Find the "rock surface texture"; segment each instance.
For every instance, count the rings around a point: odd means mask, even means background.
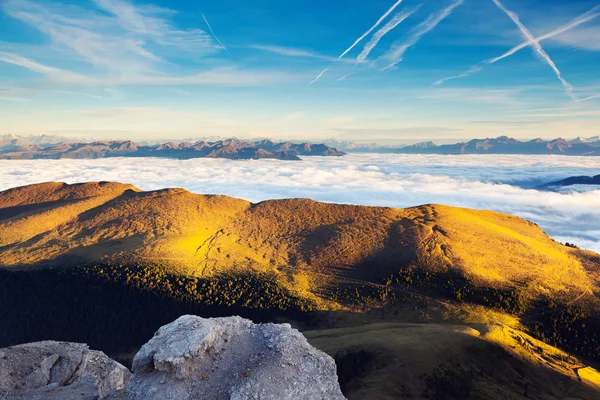
[[[248,320],[237,317],[206,319],[194,316],[183,316],[172,323],[162,327],[148,343],[143,346],[134,359],[133,366],[134,376],[125,389],[113,395],[114,399],[146,400],[189,399],[222,399],[239,400],[246,399],[279,400],[325,399],[329,400],[344,399],[339,386],[334,360],[324,353],[312,347],[306,340],[303,335],[288,324],[254,324]]]
[[[98,399],[125,400],[189,400],[194,399],[223,400],[344,400],[338,381],[335,362],[330,356],[312,347],[302,334],[287,324],[255,324],[248,320],[238,317],[207,319],[186,315],[159,329],[153,338],[140,349],[133,361],[134,376],[124,367],[100,352],[90,350],[83,344],[47,341],[0,349],[0,400],[94,400]]]
[[[58,399],[104,399],[116,390],[122,389],[132,376],[127,368],[109,358],[102,352],[89,350],[88,345],[72,343],[49,341],[45,341],[15,346],[0,350],[0,399],[4,400],[31,399]]]

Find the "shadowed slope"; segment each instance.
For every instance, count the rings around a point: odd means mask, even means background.
[[[542,343],[521,332],[496,325],[480,325],[477,330],[466,326],[405,324],[374,324],[360,327],[303,332],[312,345],[335,357],[342,390],[349,400],[360,399],[384,400],[401,398],[422,399],[587,399],[596,399],[600,390],[600,374],[594,368],[585,367],[576,359],[557,349]]]

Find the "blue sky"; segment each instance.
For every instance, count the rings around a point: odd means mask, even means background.
[[[327,139],[408,143],[429,139],[441,142],[506,134],[518,138],[591,136],[600,133],[600,1],[583,0],[308,0],[298,3],[277,0],[169,1],[94,0],[0,0],[0,133],[34,134],[41,133],[112,138],[179,138],[209,135],[318,140]]]

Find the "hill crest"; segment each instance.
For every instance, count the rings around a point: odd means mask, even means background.
[[[268,272],[307,280],[306,287],[315,289],[321,286],[317,274],[333,277],[379,281],[404,267],[417,263],[421,269],[454,273],[483,284],[510,286],[526,284],[539,293],[580,293],[596,285],[582,265],[578,251],[555,242],[534,224],[514,216],[488,211],[472,210],[433,204],[404,209],[321,203],[307,199],[270,200],[255,204],[226,196],[194,194],[184,189],[168,189],[144,192],[131,185],[112,183],[91,183],[72,185],[57,183],[43,183],[0,192],[0,268],[32,268],[104,262],[138,263],[163,267],[178,273],[203,277],[238,271]]]

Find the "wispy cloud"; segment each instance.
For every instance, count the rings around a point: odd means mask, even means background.
[[[8,15],[34,27],[51,39],[55,48],[63,52],[60,60],[46,56],[43,62],[17,54],[19,47],[14,45],[15,51],[0,53],[0,62],[12,64],[46,76],[49,82],[62,84],[108,86],[139,85],[209,85],[254,86],[274,83],[295,82],[299,75],[261,69],[240,69],[233,67],[213,67],[207,70],[199,70],[193,63],[179,69],[161,56],[177,52],[178,59],[187,56],[191,59],[215,53],[220,47],[205,31],[198,29],[179,29],[170,21],[175,11],[154,6],[134,4],[126,0],[92,0],[103,11],[53,3],[40,3],[28,0],[7,0],[0,3],[1,9]],[[72,61],[68,67],[78,71],[68,70],[63,66],[67,57]],[[60,63],[61,67],[53,66],[54,62]]]
[[[552,39],[557,43],[569,47],[589,51],[593,51],[597,52],[600,51],[600,26],[596,25],[581,28],[567,32]]]
[[[428,90],[423,90],[416,97],[423,99],[427,99],[441,101],[447,101],[465,103],[484,103],[510,105],[517,105],[521,103],[519,99],[523,93],[523,89],[512,88],[504,89],[463,88],[432,88]]]
[[[533,40],[530,39],[511,49],[500,56],[489,60],[488,64],[492,64],[512,55],[518,51],[528,46],[533,45],[537,42],[548,39],[566,32],[598,17],[599,15],[600,5],[595,7],[566,24],[545,34],[538,37]]]
[[[540,43],[522,23],[516,13],[506,8],[500,0],[492,0],[500,10],[502,10],[517,26],[525,38],[529,41],[540,58],[546,62],[550,66],[565,89],[565,93],[570,97],[575,100],[573,93],[573,86],[564,79],[560,71],[550,57],[543,49]]]
[[[416,11],[417,11],[418,7],[409,11],[401,12],[397,13],[394,17],[372,36],[370,40],[365,46],[363,50],[357,58],[357,61],[360,62],[364,61],[370,53],[377,45],[384,36],[399,25]]]
[[[228,54],[231,58],[232,57],[231,53],[229,51],[217,36],[213,30],[205,15],[200,10],[201,15],[210,31],[213,37],[221,46]]]
[[[374,30],[401,4],[403,0],[399,0],[390,8],[377,20],[375,24],[364,33],[359,38],[355,40],[355,42],[342,53],[338,58],[342,58],[349,52]]]
[[[317,82],[329,69],[329,67],[327,67],[319,73],[315,79],[314,79],[308,84],[309,86]]]
[[[344,63],[355,63],[352,60],[340,59],[321,54],[311,50],[301,49],[290,47],[279,46],[269,45],[256,44],[248,46],[248,48],[272,53],[280,55],[289,57],[310,58],[318,59],[328,61],[333,63],[337,62]]]
[[[9,15],[27,24],[49,36],[55,44],[72,52],[75,56],[96,68],[123,74],[151,70],[153,63],[160,62],[160,57],[145,48],[143,38],[136,35],[125,35],[120,31],[115,19],[96,13],[76,7],[49,5],[44,5],[26,0],[7,0],[3,6],[3,10]]]
[[[336,80],[335,82],[337,83],[342,81],[346,79],[354,74],[354,71],[353,71],[349,73],[344,75]]]
[[[357,39],[353,43],[353,44],[344,51],[337,59],[341,59],[348,53],[365,38],[375,30],[395,9],[401,4],[403,0],[398,0],[376,21],[377,22],[373,25]],[[313,81],[308,84],[311,85],[320,79],[323,75],[329,68],[328,67],[319,74]]]
[[[112,14],[117,18],[119,23],[127,32],[134,33],[157,44],[165,46],[171,46],[187,52],[212,51],[216,48],[212,42],[210,37],[204,30],[198,29],[190,29],[184,30],[176,28],[168,19],[176,12],[169,9],[153,6],[135,5],[127,0],[92,0],[101,8]]]
[[[564,25],[536,38],[535,41],[538,42],[563,34],[575,28],[600,16],[600,6],[595,6],[595,7]],[[472,67],[462,74],[441,79],[435,82],[435,85],[439,85],[447,81],[466,77],[483,70],[484,65],[490,65],[495,63],[514,54],[524,48],[534,44],[534,42],[530,40],[526,40],[526,41],[512,48],[500,56],[486,60]]]
[[[54,83],[66,83],[82,85],[109,86],[144,85],[151,86],[180,85],[253,86],[286,82],[292,82],[303,79],[305,75],[293,75],[281,72],[256,70],[242,70],[232,67],[216,68],[196,74],[180,76],[136,74],[124,77],[109,75],[83,75],[47,66],[23,57],[9,53],[0,53],[0,62],[18,65],[31,71],[46,75]]]
[[[576,101],[580,102],[583,102],[596,99],[600,99],[600,95],[592,95],[594,96],[590,96],[583,98],[581,98]]]
[[[421,38],[423,36],[434,29],[455,10],[454,9],[463,4],[464,0],[456,0],[446,8],[429,16],[426,20],[413,29],[411,37],[403,43],[394,45],[389,51],[377,60],[388,64],[383,70],[389,69],[393,67],[403,60],[403,56],[408,49],[416,44]]]
[[[75,83],[81,83],[85,82],[89,79],[84,76],[68,71],[48,66],[35,61],[12,53],[0,52],[0,62],[19,66],[31,71],[49,76],[56,82]]]
[[[49,37],[58,49],[69,51],[73,61],[82,61],[96,70],[124,78],[140,75],[164,75],[165,60],[156,51],[167,53],[177,49],[179,57],[187,54],[190,58],[200,55],[214,53],[217,48],[208,34],[202,30],[196,29],[182,30],[173,26],[170,21],[174,11],[153,6],[135,5],[125,0],[93,0],[100,10],[75,6],[26,0],[6,0],[1,6],[3,11],[10,16],[30,25]]]

